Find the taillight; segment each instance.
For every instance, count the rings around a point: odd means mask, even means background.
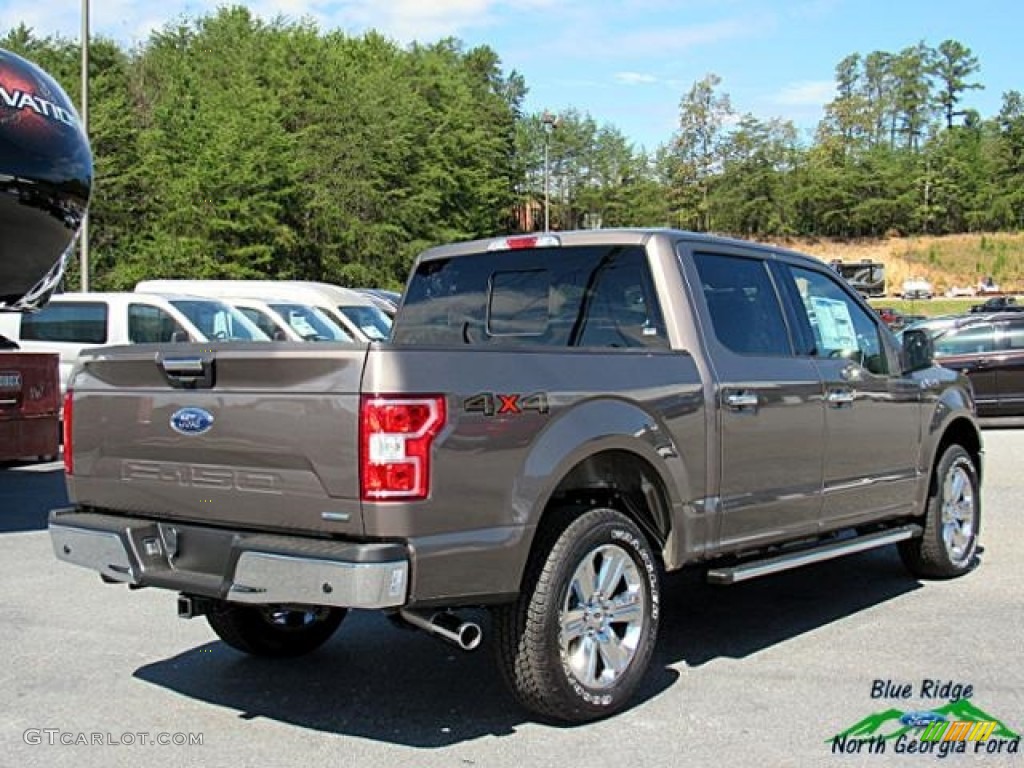
[[[74,466],[72,444],[73,402],[73,392],[69,390],[65,392],[63,399],[62,418],[63,461],[66,475],[72,475]]]
[[[360,463],[361,495],[364,500],[423,500],[430,494],[430,456],[433,439],[444,426],[446,419],[445,399],[441,396],[410,397],[406,396],[365,396],[361,397],[360,432]]]

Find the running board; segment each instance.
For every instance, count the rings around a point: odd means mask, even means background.
[[[708,571],[706,580],[711,584],[728,585],[766,575],[885,546],[922,535],[923,531],[920,525],[912,524],[902,527],[851,538],[845,540],[765,559],[750,561],[729,567],[715,568]]]

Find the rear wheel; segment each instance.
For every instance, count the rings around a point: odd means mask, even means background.
[[[207,619],[211,627],[221,640],[236,649],[248,654],[266,657],[293,657],[311,652],[328,640],[338,628],[347,613],[345,609],[320,606],[288,607],[280,606],[251,606],[220,601],[207,612]]]
[[[611,508],[595,508],[548,530],[538,544],[527,573],[523,591],[516,603],[495,609],[496,646],[502,671],[515,697],[528,709],[545,717],[566,722],[583,722],[612,714],[626,706],[646,672],[655,645],[659,621],[659,577],[655,558],[643,533],[628,517]]]
[[[954,444],[947,447],[938,462],[924,521],[924,532],[922,537],[901,542],[899,550],[904,563],[915,576],[926,578],[952,578],[964,574],[974,566],[980,522],[980,496],[977,469],[970,455],[962,446]]]

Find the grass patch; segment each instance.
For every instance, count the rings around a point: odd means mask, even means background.
[[[923,315],[929,317],[950,314],[962,314],[967,313],[972,305],[983,302],[984,298],[938,298],[927,300],[886,299],[872,299],[868,302],[874,307],[891,307],[905,315]]]

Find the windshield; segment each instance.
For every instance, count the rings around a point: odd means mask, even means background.
[[[277,312],[300,336],[309,341],[353,341],[350,334],[327,316],[323,311],[318,308],[299,304],[283,303],[270,303],[269,306]]]
[[[384,340],[389,337],[391,329],[391,319],[378,307],[369,305],[361,306],[339,306],[338,308],[370,341]]]
[[[222,302],[210,299],[173,299],[169,302],[190,320],[209,341],[237,340],[254,341],[268,341],[269,337],[236,309]]]
[[[260,328],[260,330],[272,339],[279,340],[285,332],[277,325],[273,317],[268,313],[252,307],[236,307],[242,314]]]

